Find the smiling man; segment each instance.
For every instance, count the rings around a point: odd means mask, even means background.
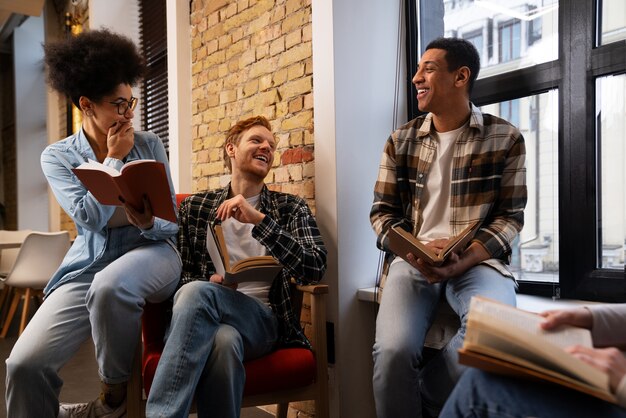
[[[244,361],[262,356],[279,346],[310,346],[292,310],[289,287],[291,278],[302,284],[311,284],[320,281],[326,268],[326,250],[313,216],[304,200],[293,195],[270,191],[264,182],[274,160],[276,141],[266,118],[258,116],[238,122],[228,132],[224,147],[225,162],[232,174],[230,184],[223,189],[192,195],[182,202],[179,214],[179,248],[183,263],[181,286],[175,296],[170,330],[148,399],[146,413],[147,417],[187,417],[195,394],[198,417],[215,417],[226,418],[239,417],[245,379]],[[208,253],[206,243],[207,231],[215,220],[221,222],[231,263],[250,256],[271,255],[285,267],[272,282],[248,282],[227,286],[223,284],[223,277],[217,274]]]
[[[427,46],[412,80],[416,88],[419,111],[426,112],[392,133],[385,146],[374,191],[374,200],[370,215],[379,248],[388,252],[382,283],[383,288],[376,326],[373,385],[378,418],[397,418],[436,415],[463,371],[457,360],[457,350],[462,344],[469,301],[473,295],[482,295],[515,306],[515,280],[507,266],[510,261],[513,241],[523,226],[523,212],[527,198],[525,179],[525,151],[524,140],[518,129],[502,119],[483,113],[470,102],[470,94],[480,68],[479,54],[471,43],[457,38],[438,38]],[[400,226],[437,251],[441,250],[449,240],[477,220],[482,225],[470,243],[461,254],[453,254],[442,266],[434,267],[410,254],[410,263],[390,253],[388,245],[388,231],[393,226]],[[434,358],[424,365],[422,354],[425,336],[433,321],[438,304],[444,297],[460,318],[461,325],[456,334]]]

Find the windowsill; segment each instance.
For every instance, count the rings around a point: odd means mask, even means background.
[[[580,300],[563,300],[565,299],[554,300],[550,298],[523,294],[517,294],[517,306],[518,308],[533,312],[541,312],[549,309],[564,308],[576,306],[594,304],[599,302],[584,301]],[[357,298],[362,301],[369,302],[375,302],[375,288],[373,287],[358,289],[357,294]]]
[[[435,349],[440,349],[444,347],[447,342],[456,332],[459,326],[459,321],[458,317],[447,304],[441,304],[437,314],[426,336],[424,346]],[[599,302],[590,302],[578,300],[553,300],[550,298],[521,294],[517,294],[517,307],[532,312],[541,312],[550,309],[564,308],[576,306],[593,304]],[[375,302],[375,287],[358,289],[357,294],[358,299],[365,302]]]

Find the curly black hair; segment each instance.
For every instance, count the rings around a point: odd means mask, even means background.
[[[471,93],[476,79],[477,79],[480,69],[480,56],[474,45],[470,42],[461,38],[445,38],[441,37],[432,41],[426,46],[426,50],[433,49],[441,49],[446,51],[446,59],[449,71],[454,71],[463,66],[467,66],[470,70],[470,76],[468,93]]]
[[[75,36],[56,42],[44,45],[44,61],[48,69],[48,81],[52,88],[69,97],[75,105],[79,107],[79,99],[82,95],[96,102],[115,91],[119,84],[135,85],[142,76],[145,68],[144,60],[134,43],[128,38],[105,29],[87,31]]]

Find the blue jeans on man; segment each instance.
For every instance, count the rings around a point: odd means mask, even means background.
[[[245,379],[245,370],[241,362],[265,355],[274,349],[278,339],[278,322],[272,310],[259,300],[219,284],[203,281],[193,281],[182,286],[175,295],[172,318],[168,336],[168,343],[163,351],[153,385],[161,390],[151,390],[146,407],[146,417],[172,418],[188,416],[195,395],[198,417],[212,416],[224,418],[239,417]]]
[[[429,284],[419,272],[402,259],[396,258],[390,266],[377,317],[375,342],[373,352],[374,361],[373,386],[378,418],[422,417],[422,408],[437,413],[442,406],[465,368],[459,364],[457,351],[462,345],[471,296],[480,295],[511,305],[516,305],[515,281],[489,266],[477,265],[461,276],[441,283]],[[450,306],[460,318],[461,326],[458,331],[441,351],[424,366],[423,349],[426,335],[433,321],[442,296],[446,299]]]

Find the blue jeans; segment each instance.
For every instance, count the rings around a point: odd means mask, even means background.
[[[114,384],[128,381],[136,346],[140,339],[141,317],[145,301],[158,302],[167,299],[174,291],[179,280],[181,268],[180,258],[174,248],[164,241],[150,241],[130,232],[125,228],[117,228],[111,235],[107,251],[101,260],[76,278],[60,286],[47,296],[15,344],[7,361],[6,391],[7,417],[32,417],[53,418],[57,417],[59,405],[58,398],[62,384],[58,372],[63,365],[70,360],[84,342],[91,336],[94,342],[100,377],[105,383]]]
[[[469,303],[472,296],[481,295],[512,305],[516,303],[514,279],[505,277],[493,268],[483,265],[475,266],[459,277],[438,284],[429,284],[418,271],[403,260],[397,259],[391,264],[383,292],[376,323],[376,331],[373,352],[374,363],[373,386],[376,409],[378,418],[422,417],[422,407],[437,414],[465,368],[459,365],[457,350],[462,346]],[[459,315],[461,327],[442,350],[424,366],[423,362],[423,348],[426,334],[432,323],[440,300],[444,295],[451,308]]]
[[[224,286],[204,281],[196,281],[183,285],[175,295],[172,318],[166,344],[157,368],[146,406],[146,416],[165,418],[187,417],[195,394],[198,417],[218,417],[222,418],[239,417],[245,380],[243,361],[253,359],[267,354],[275,347],[278,337],[278,322],[272,310],[260,301]]]
[[[495,375],[475,369],[469,369],[462,377],[446,403],[441,413],[440,418],[522,418],[526,417],[547,418],[559,417],[578,418],[600,417],[607,418],[626,418],[626,410],[604,401],[560,386]]]

